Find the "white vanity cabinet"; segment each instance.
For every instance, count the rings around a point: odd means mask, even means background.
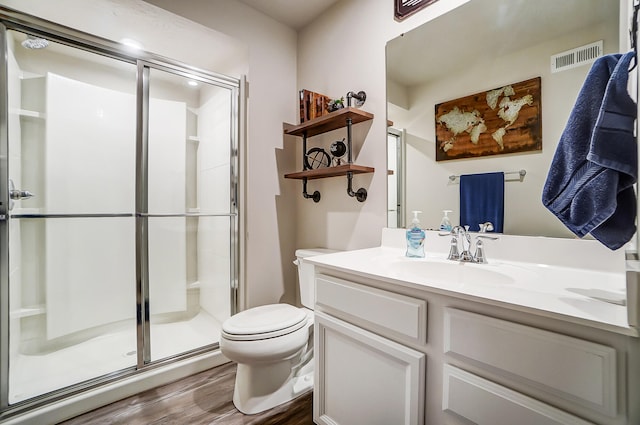
[[[401,283],[384,277],[376,278],[316,264],[316,297],[314,417],[315,424],[348,425],[366,424],[487,425],[640,425],[640,344],[638,338],[608,329],[561,318],[539,315],[506,305],[468,297],[458,297],[440,290]]]

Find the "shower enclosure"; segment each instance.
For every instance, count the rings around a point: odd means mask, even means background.
[[[115,43],[30,20],[5,18],[0,25],[1,70],[0,75],[0,368],[0,414],[23,409],[148,368],[218,348],[221,323],[234,312],[237,283],[237,244],[238,208],[236,200],[239,81],[140,52],[129,51]]]

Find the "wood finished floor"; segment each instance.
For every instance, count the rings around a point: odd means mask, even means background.
[[[146,391],[60,423],[59,425],[112,424],[143,425],[163,425],[167,424],[184,425],[208,424],[225,425],[312,425],[312,393],[310,392],[288,403],[257,415],[244,415],[237,410],[232,402],[232,397],[236,367],[232,362],[169,384]]]

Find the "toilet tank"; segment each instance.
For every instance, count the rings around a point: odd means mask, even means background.
[[[338,252],[338,250],[323,248],[312,248],[310,249],[300,249],[296,250],[296,261],[294,262],[298,268],[298,280],[300,293],[300,297],[302,305],[310,309],[314,308],[315,301],[314,280],[314,265],[304,262],[304,258],[331,253]]]

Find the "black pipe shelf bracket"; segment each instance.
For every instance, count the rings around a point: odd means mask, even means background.
[[[322,195],[316,190],[310,195],[307,190],[308,180],[338,176],[347,176],[347,194],[360,202],[364,202],[367,198],[367,191],[363,188],[353,191],[353,174],[372,173],[376,170],[372,167],[362,166],[353,163],[352,152],[352,125],[373,119],[374,115],[351,106],[352,99],[355,99],[356,106],[362,106],[366,99],[365,91],[355,92],[347,92],[347,107],[308,121],[296,126],[290,126],[284,131],[285,135],[290,135],[302,137],[303,149],[303,171],[285,174],[284,178],[303,179],[303,198],[311,199],[316,203],[320,201]],[[306,165],[305,156],[307,152],[307,138],[346,127],[347,133],[347,163],[338,165],[311,169]]]
[[[360,202],[364,202],[367,198],[367,192],[365,188],[359,188],[355,193],[352,188],[352,184],[353,172],[347,172],[348,183],[347,192],[349,196],[354,197]]]
[[[347,106],[350,107],[351,105],[351,100],[352,98],[356,100],[356,106],[361,106],[365,103],[366,99],[366,93],[363,91],[359,91],[358,93],[350,92],[347,93]]]
[[[306,199],[311,199],[315,202],[313,203],[317,203],[321,200],[321,196],[320,192],[316,190],[313,194],[309,194],[307,191],[307,180],[306,176],[303,180],[303,197]]]

